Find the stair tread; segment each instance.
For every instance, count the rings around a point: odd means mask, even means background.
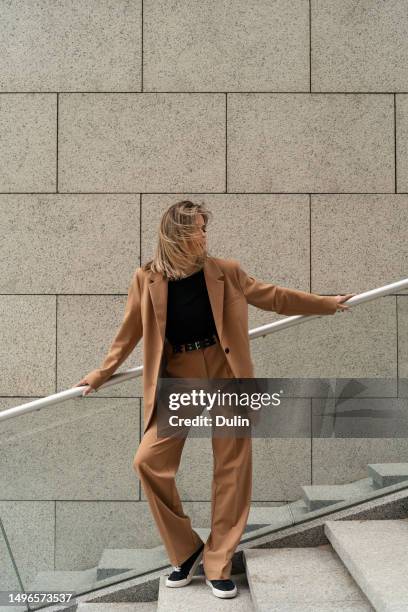
[[[155,612],[157,609],[157,602],[143,602],[121,603],[110,602],[108,603],[87,603],[78,603],[77,612],[151,612]]]
[[[142,569],[149,567],[153,568],[157,565],[164,565],[168,564],[168,556],[163,546],[159,548],[145,549],[106,549],[104,550],[98,563],[98,569]]]
[[[408,476],[408,463],[386,463],[382,464],[368,464],[367,466],[369,471],[374,471],[378,474],[382,476]]]
[[[44,590],[50,590],[54,589],[59,590],[71,590],[78,591],[84,588],[92,588],[97,582],[97,569],[95,567],[85,570],[52,570],[39,572],[29,586],[29,590],[35,591]]]
[[[301,487],[309,499],[335,499],[342,500],[346,496],[355,493],[372,492],[373,490],[371,478],[365,478],[354,482],[337,485],[305,485]]]
[[[330,545],[327,544],[315,547],[284,548],[268,549],[252,549],[244,550],[244,557],[248,581],[255,610],[262,612],[306,612],[329,612],[337,610],[359,612],[373,612],[372,607]]]
[[[244,574],[230,576],[237,585],[238,591],[237,596],[231,599],[222,599],[215,597],[212,593],[210,588],[205,582],[205,576],[194,576],[190,584],[185,587],[177,588],[170,588],[165,586],[166,575],[161,576],[160,580],[157,612],[194,612],[198,609],[205,610],[211,610],[211,612],[221,612],[228,610],[235,612],[255,612],[255,608],[253,607],[248,585]]]
[[[324,528],[326,536],[350,573],[376,609],[381,610],[408,610],[408,584],[406,578],[408,563],[408,519],[396,519],[394,520],[355,520],[327,521]]]
[[[248,519],[248,523],[256,523],[273,524],[274,527],[285,526],[292,523],[292,517],[287,504],[278,506],[251,506],[250,509]]]

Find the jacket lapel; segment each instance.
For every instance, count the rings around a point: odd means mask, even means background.
[[[168,285],[167,280],[161,274],[150,272],[149,275],[149,289],[152,303],[157,323],[163,343],[165,336],[165,328],[167,312],[167,305]]]
[[[203,267],[206,284],[213,315],[219,338],[222,339],[223,308],[224,288],[224,275],[221,269],[214,259],[209,256],[206,260]],[[160,273],[149,272],[149,289],[152,303],[156,319],[162,340],[164,343],[167,313],[168,281]]]

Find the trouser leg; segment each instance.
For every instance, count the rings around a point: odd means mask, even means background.
[[[176,485],[175,478],[180,462],[182,450],[186,439],[173,436],[166,438],[157,438],[157,425],[156,414],[154,414],[151,422],[142,439],[134,458],[133,467],[138,474],[145,493],[154,519],[172,565],[179,565],[195,552],[202,542],[201,538],[192,528],[190,518],[184,513]]]
[[[231,437],[212,437],[212,447],[214,462],[213,477],[211,489],[211,533],[204,547],[203,560],[205,573],[208,579],[222,579],[230,577],[233,554],[245,529],[250,507],[252,483],[252,440],[251,436],[238,438],[231,433]],[[135,457],[134,466],[139,475],[153,515],[172,564],[179,565],[197,550],[202,541],[198,534],[192,529],[190,518],[184,514],[174,479],[180,463],[185,438],[174,436],[166,438],[157,438],[157,421],[155,413],[150,424],[143,437]],[[171,377],[198,378],[230,378],[232,373],[219,342],[217,344],[190,352],[171,355],[167,367],[167,375]]]
[[[235,437],[232,430],[229,436],[218,437],[212,436],[212,447],[214,464],[211,494],[211,533],[205,545],[203,555],[204,572],[209,580],[229,578],[231,573],[232,557],[244,531],[246,526],[250,508],[252,489],[252,439],[250,435],[246,437]],[[233,375],[221,346],[218,344],[204,349],[204,360],[208,378],[229,378]]]
[[[212,437],[212,444],[214,459],[214,466],[212,486],[211,523],[211,533],[204,547],[203,560],[205,573],[208,579],[227,579],[231,575],[232,557],[244,531],[246,526],[250,508],[252,481],[252,437],[231,438],[227,437]]]

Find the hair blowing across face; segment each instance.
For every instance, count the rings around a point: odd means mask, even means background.
[[[213,215],[204,203],[194,203],[188,200],[182,200],[170,206],[162,216],[158,231],[158,241],[153,259],[142,266],[144,270],[149,270],[160,273],[168,279],[173,280],[182,278],[200,270],[209,254],[206,246],[203,242],[201,232],[197,225],[198,215],[203,215],[205,227]]]

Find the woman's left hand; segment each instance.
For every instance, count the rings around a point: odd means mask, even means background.
[[[340,310],[340,312],[350,311],[351,312],[350,308],[351,307],[341,303],[345,301],[346,301],[350,298],[356,295],[356,293],[350,293],[348,294],[335,296],[335,298],[338,303],[338,310]]]

